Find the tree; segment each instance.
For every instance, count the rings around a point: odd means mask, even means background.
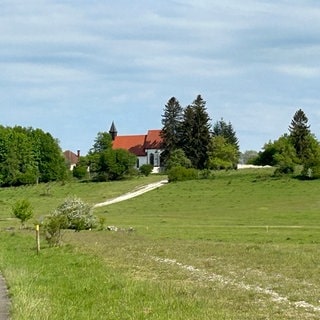
[[[175,149],[170,155],[167,161],[167,169],[170,169],[174,167],[181,167],[188,168],[192,167],[192,163],[191,162],[186,156],[183,150],[181,149]]]
[[[240,162],[243,164],[253,164],[255,160],[258,156],[258,152],[254,150],[246,150],[246,151],[240,154]]]
[[[276,167],[276,174],[286,174],[293,173],[298,161],[296,153],[296,151],[290,140],[290,139],[287,134],[283,135],[279,139],[274,142],[274,147],[276,151],[273,157]]]
[[[309,141],[308,137],[310,134],[310,127],[308,124],[308,119],[303,110],[299,109],[294,115],[290,125],[289,127],[290,137],[297,154],[298,158],[303,162],[305,157],[306,157],[306,150],[308,147],[308,141]]]
[[[163,151],[161,155],[162,160],[166,167],[167,161],[173,151],[177,149],[181,144],[181,129],[183,110],[178,100],[173,96],[166,104],[164,109],[164,113],[162,116],[162,123],[163,127],[161,131],[161,138],[164,140],[162,145]]]
[[[32,138],[33,152],[37,167],[38,179],[41,182],[47,182],[66,179],[67,174],[67,167],[58,140],[53,138],[50,133],[46,133],[40,129],[35,129],[30,128],[28,131],[28,135]]]
[[[208,155],[209,155],[207,168],[217,170],[224,169],[232,169],[236,168],[238,162],[239,154],[237,147],[232,143],[229,142],[223,135],[218,135],[211,138],[211,141],[209,147]]]
[[[8,128],[1,127],[0,134],[0,184],[6,186],[16,186],[24,184],[35,183],[37,180],[37,169],[32,147],[32,140],[26,133],[26,129],[17,126],[13,128],[7,127]]]
[[[72,172],[73,177],[74,177],[80,180],[85,179],[89,179],[88,160],[87,156],[80,156],[76,165],[73,169]]]
[[[306,142],[308,146],[308,147],[305,151],[305,155],[303,163],[303,169],[301,173],[302,177],[315,179],[319,179],[320,177],[320,146],[319,141],[314,137],[315,136],[311,134],[306,138]]]
[[[253,164],[260,165],[264,165],[262,166],[268,165],[277,167],[277,173],[292,173],[295,167],[298,162],[298,157],[297,159],[296,151],[291,141],[290,137],[286,133],[278,139],[274,141],[270,141],[264,145],[262,153],[261,151]]]
[[[28,221],[33,215],[33,209],[30,202],[26,199],[24,199],[17,201],[12,207],[12,211],[15,217],[19,219],[21,222],[22,227],[24,227],[26,221]]]
[[[192,105],[187,106],[185,110],[184,109],[182,128],[182,148],[187,156],[191,161],[194,168],[200,169],[204,169],[208,159],[208,147],[211,139],[210,132],[210,119],[206,107],[206,102],[202,98],[200,94],[194,101]]]
[[[110,149],[112,149],[112,138],[110,134],[111,133],[103,132],[98,132],[97,136],[94,142],[94,144],[91,150],[90,149],[90,153],[100,153]]]
[[[239,141],[237,137],[236,138],[236,133],[232,126],[231,122],[227,123],[222,118],[214,124],[213,129],[212,135],[215,137],[216,136],[221,136],[225,138],[227,142],[228,143],[234,145],[237,149],[239,152]]]
[[[95,181],[100,181],[119,180],[130,174],[130,172],[136,164],[136,156],[128,151],[123,149],[112,149],[112,139],[110,134],[106,132],[99,132],[96,139],[94,144],[87,157],[87,163],[90,167],[90,173]]]
[[[15,186],[36,183],[39,181],[46,182],[56,180],[61,180],[65,178],[67,174],[67,170],[63,156],[57,140],[54,139],[49,133],[45,133],[39,129],[25,128],[18,126],[12,128],[8,127],[0,127],[0,185],[5,186]]]

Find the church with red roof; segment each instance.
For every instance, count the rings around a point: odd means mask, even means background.
[[[162,139],[160,135],[161,130],[148,130],[147,134],[135,135],[120,135],[119,136],[113,121],[109,131],[113,141],[113,149],[124,149],[129,151],[137,156],[137,168],[144,164],[151,164],[154,168],[153,172],[159,172],[161,166],[160,159],[160,155],[162,151]]]

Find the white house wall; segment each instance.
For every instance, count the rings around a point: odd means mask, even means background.
[[[156,170],[155,168],[159,168],[160,166],[160,155],[162,151],[163,150],[155,149],[147,149],[146,152],[146,156],[139,156],[137,157],[139,162],[139,166],[137,167],[140,167],[145,164],[150,164],[150,159],[152,153],[154,155],[154,170]]]
[[[146,150],[147,156],[147,160],[149,165],[150,163],[150,157],[152,153],[154,156],[154,167],[160,167],[160,158],[161,150],[157,149],[148,149]]]

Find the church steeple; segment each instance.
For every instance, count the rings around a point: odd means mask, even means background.
[[[115,126],[113,121],[112,120],[112,124],[110,128],[109,133],[111,135],[112,139],[113,141],[117,135],[117,130]]]

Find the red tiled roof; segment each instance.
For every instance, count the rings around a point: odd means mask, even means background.
[[[116,136],[114,141],[113,142],[113,148],[116,149],[125,149],[134,154],[137,156],[144,156],[145,154],[144,147],[145,139],[146,135],[130,135],[126,136]]]
[[[129,151],[137,156],[146,156],[145,149],[160,149],[162,141],[160,134],[161,130],[149,130],[147,135],[132,135],[120,136],[116,136],[113,142],[113,149],[125,149]]]
[[[79,159],[77,155],[78,154],[76,154],[69,150],[67,150],[63,152],[65,159],[71,164],[75,164],[77,163]]]
[[[161,130],[149,130],[145,141],[145,149],[160,149],[161,147],[162,141],[162,137],[161,139],[160,134]]]

